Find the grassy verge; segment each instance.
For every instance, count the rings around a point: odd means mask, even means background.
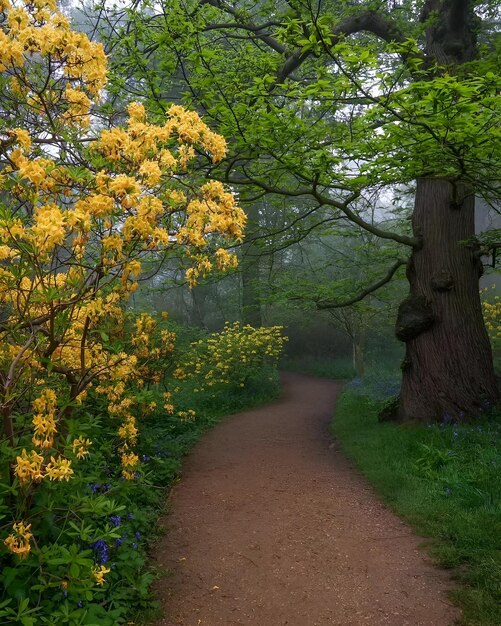
[[[459,587],[452,595],[464,612],[464,624],[479,626],[501,625],[501,415],[490,415],[474,426],[430,426],[404,427],[392,424],[379,424],[376,417],[384,399],[375,400],[373,391],[353,382],[339,400],[332,430],[345,451],[390,506],[410,523],[418,533],[429,538],[429,550],[440,565],[451,569]]]

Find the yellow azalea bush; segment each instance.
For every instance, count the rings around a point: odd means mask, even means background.
[[[162,375],[153,363],[168,360],[174,348],[175,334],[164,330],[159,343],[149,345],[157,323],[146,314],[136,318],[134,330],[120,341],[115,337],[125,330],[124,305],[137,288],[145,259],[152,253],[180,247],[191,261],[186,277],[191,284],[214,267],[224,269],[235,266],[236,257],[223,246],[242,239],[245,217],[232,195],[219,181],[195,185],[189,179],[189,167],[200,153],[213,162],[221,161],[226,149],[224,139],[210,130],[198,115],[174,104],[163,120],[151,122],[142,103],[129,104],[123,125],[96,130],[92,117],[106,82],[106,59],[101,45],[72,30],[66,17],[57,10],[53,0],[0,1],[0,81],[5,104],[0,127],[0,389],[3,421],[0,482],[8,485],[9,504],[3,517],[10,520],[2,546],[14,558],[27,558],[36,542],[38,518],[30,518],[33,506],[50,507],[50,501],[38,493],[54,494],[54,484],[64,492],[64,484],[75,479],[79,463],[85,463],[93,449],[91,405],[98,398],[107,405],[108,417],[116,420],[117,444],[124,480],[133,480],[141,462],[135,447],[138,434],[137,416],[148,409],[136,391],[159,382]],[[69,572],[88,571],[95,584],[103,585],[109,568],[84,560]],[[86,429],[78,419],[86,414]]]
[[[494,284],[492,287],[483,289],[481,293],[482,297],[482,308],[486,327],[491,343],[495,360],[498,361],[501,357],[501,296],[496,295],[496,287]]]
[[[276,366],[284,348],[284,344],[287,339],[283,334],[281,326],[255,328],[235,322],[226,324],[223,330],[219,333],[212,333],[208,337],[192,343],[191,348],[184,357],[173,375],[178,381],[196,381],[196,385],[195,392],[210,390],[222,385],[237,386],[243,387],[249,379],[261,371],[264,365]],[[188,417],[183,415],[184,420]]]

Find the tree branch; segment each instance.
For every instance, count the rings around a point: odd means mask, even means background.
[[[237,27],[243,29],[254,32],[257,38],[258,38],[278,53],[283,54],[287,51],[286,47],[269,34],[260,32],[264,27],[259,26],[248,20],[244,20],[240,12],[221,0],[202,0],[200,5],[208,4],[232,16],[237,22]]]
[[[340,308],[350,306],[364,299],[365,297],[374,292],[386,284],[390,282],[394,275],[401,266],[405,265],[407,261],[403,259],[398,259],[383,278],[362,291],[356,296],[344,301],[338,302],[317,302],[317,308],[323,310]]]
[[[366,221],[349,208],[348,204],[358,197],[353,195],[344,203],[340,203],[328,197],[323,195],[314,189],[312,194],[320,203],[340,209],[345,215],[347,219],[369,232],[382,239],[387,239],[415,248],[419,248],[422,243],[420,239],[416,237],[411,237],[382,229]]]
[[[360,32],[370,32],[386,42],[402,42],[406,39],[403,34],[393,21],[387,16],[375,11],[366,11],[358,15],[351,16],[342,21],[332,30],[330,44],[331,46],[336,44],[344,37]],[[304,52],[297,50],[289,56],[282,67],[277,74],[277,83],[280,84],[293,72],[300,66],[311,53],[311,51]]]

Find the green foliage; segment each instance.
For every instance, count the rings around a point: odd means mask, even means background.
[[[474,425],[441,425],[408,427],[378,423],[377,418],[383,400],[375,401],[368,391],[352,385],[339,400],[332,429],[345,451],[394,510],[408,520],[420,534],[429,537],[428,548],[440,565],[451,569],[460,586],[452,595],[464,611],[464,623],[473,626],[493,626],[501,623],[501,486],[499,478],[501,463],[501,414],[487,414],[484,420]]]

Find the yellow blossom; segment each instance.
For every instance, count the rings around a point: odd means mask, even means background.
[[[52,455],[50,461],[47,465],[45,469],[47,477],[51,480],[57,480],[61,481],[64,480],[69,481],[74,472],[71,468],[71,460],[65,459],[59,455],[56,460]]]
[[[144,121],[146,114],[145,108],[142,104],[137,102],[133,102],[128,106],[127,110],[130,118],[139,121]]]
[[[105,583],[104,576],[107,574],[111,571],[110,568],[107,567],[103,565],[96,565],[93,569],[93,576],[95,580],[97,585],[101,586]]]
[[[88,448],[93,444],[89,439],[81,438],[80,437],[73,440],[72,447],[73,451],[76,455],[79,460],[86,457],[89,453]]]
[[[43,456],[39,455],[36,451],[32,451],[28,454],[25,449],[23,449],[21,455],[16,457],[16,463],[14,467],[14,472],[22,485],[29,483],[30,481],[39,482],[44,478],[44,475],[42,467],[44,460]]]
[[[25,525],[24,522],[18,522],[13,525],[14,533],[10,534],[4,541],[4,543],[9,550],[21,558],[26,558],[31,549],[30,540],[33,536],[31,532],[31,524]]]
[[[122,469],[122,473],[123,477],[127,480],[133,480],[135,477],[135,473],[139,465],[139,457],[133,452],[123,452],[121,457]]]
[[[56,432],[56,425],[55,418],[57,407],[57,397],[53,389],[44,388],[38,398],[33,401],[33,408],[35,412],[32,421],[34,429],[33,443],[37,446],[43,448],[48,448],[52,447],[54,440],[54,436]]]

